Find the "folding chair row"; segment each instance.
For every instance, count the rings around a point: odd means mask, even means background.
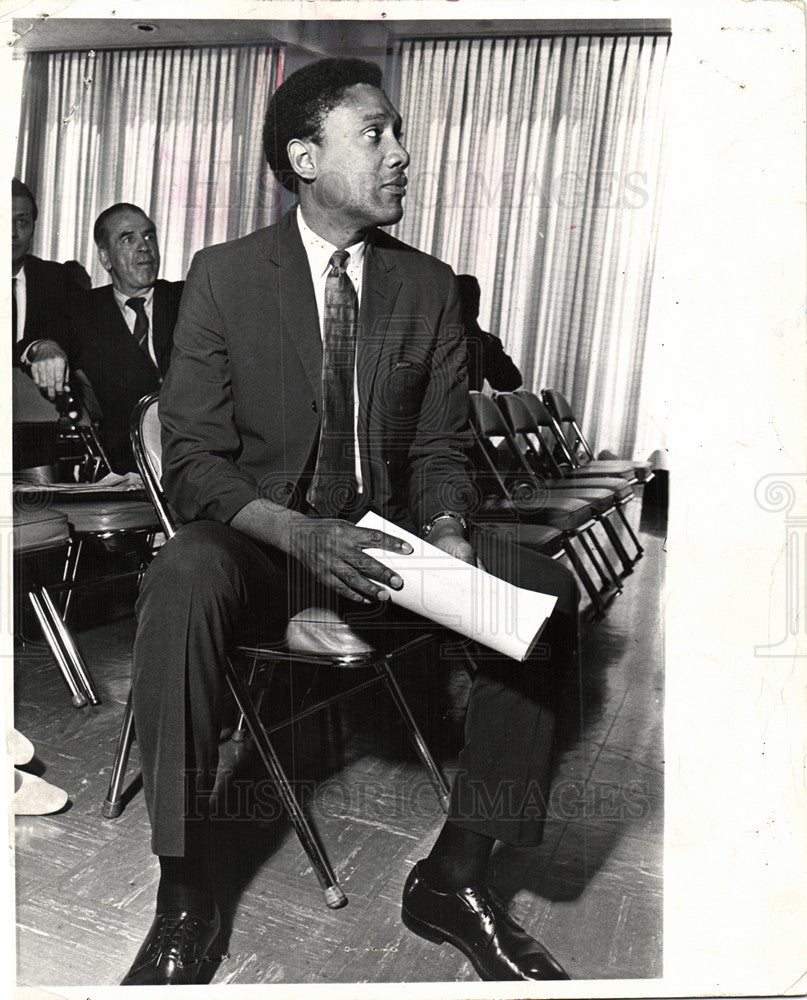
[[[600,578],[605,594],[622,592],[621,582],[594,529],[613,505],[612,494],[606,490],[589,489],[581,492],[555,488],[522,463],[520,453],[514,445],[508,424],[493,398],[478,392],[471,392],[471,423],[476,443],[475,463],[477,483],[483,496],[473,519],[502,525],[514,522],[518,525],[517,540],[530,548],[527,527],[545,526],[560,531],[560,544],[587,593],[596,612],[605,611],[605,604],[601,591],[594,583],[581,555],[577,550],[578,545]]]
[[[627,507],[635,499],[633,465],[623,462],[610,464],[610,472],[597,473],[594,469],[573,468],[564,458],[564,452],[560,452],[560,462],[557,455],[560,444],[560,431],[547,408],[535,394],[521,390],[515,393],[496,394],[496,402],[506,421],[511,436],[510,446],[519,456],[523,466],[555,488],[572,489],[580,496],[580,490],[595,489],[609,491],[612,502],[607,505],[609,518],[615,514],[635,552],[631,557],[609,519],[605,521],[605,529],[627,574],[643,550],[626,514]]]
[[[567,399],[557,389],[542,389],[541,396],[554,424],[558,443],[571,469],[580,470],[589,475],[612,475],[625,476],[633,483],[648,483],[654,476],[650,463],[619,459],[595,459],[593,451],[583,433]],[[527,402],[535,394],[521,392]]]

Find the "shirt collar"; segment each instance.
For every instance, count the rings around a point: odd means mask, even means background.
[[[26,281],[25,265],[24,262],[22,266],[16,275],[12,275],[12,278],[17,282],[17,286],[18,290],[21,286],[26,286],[27,282]]]
[[[113,286],[113,296],[122,312],[126,307],[126,302],[133,296],[128,296],[118,290]],[[144,298],[145,306],[147,309],[153,300],[154,292],[154,285],[145,294],[136,297]]]
[[[298,204],[296,215],[301,238],[308,258],[313,278],[322,277],[329,269],[331,256],[338,248],[315,233],[305,222],[301,209]],[[363,263],[366,244],[366,237],[344,249],[350,254],[350,261],[351,269],[360,268]]]

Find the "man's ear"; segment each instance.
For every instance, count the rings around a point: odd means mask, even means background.
[[[112,266],[106,250],[104,247],[100,246],[98,248],[98,253],[100,262],[103,268],[109,272],[110,272]]]
[[[287,149],[287,154],[293,170],[301,179],[308,181],[315,180],[317,173],[316,164],[312,155],[311,142],[294,138],[288,142]]]

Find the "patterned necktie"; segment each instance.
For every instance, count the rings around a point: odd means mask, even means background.
[[[325,284],[322,384],[323,409],[315,471],[306,495],[307,502],[323,517],[335,517],[355,506],[357,491],[353,418],[354,398],[354,375],[358,303],[355,289],[345,270],[349,253],[343,250],[334,252],[330,260],[331,267]]]
[[[133,333],[138,346],[145,355],[151,360],[148,341],[149,335],[149,323],[145,308],[145,298],[139,297],[133,297],[126,300],[126,305],[135,312],[136,318]]]

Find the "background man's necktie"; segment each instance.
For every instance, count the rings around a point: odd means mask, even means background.
[[[322,378],[322,394],[323,404],[319,443],[315,471],[306,495],[309,504],[322,516],[335,517],[355,506],[357,487],[355,470],[354,420],[354,373],[358,303],[355,289],[345,270],[349,254],[345,251],[337,251],[332,254],[325,288]]]
[[[126,300],[126,305],[134,311],[136,315],[135,325],[133,333],[136,341],[139,347],[150,360],[149,345],[148,341],[149,333],[149,321],[145,309],[145,299],[141,297],[134,297]]]

